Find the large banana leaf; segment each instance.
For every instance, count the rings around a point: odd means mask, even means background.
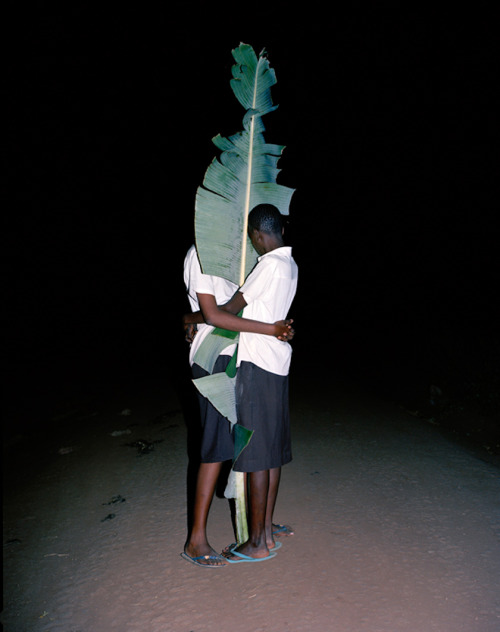
[[[204,273],[225,278],[240,286],[256,263],[257,255],[247,235],[248,215],[253,207],[261,203],[274,204],[282,214],[288,215],[293,189],[277,184],[279,171],[277,164],[284,148],[282,145],[267,144],[264,139],[262,116],[276,109],[271,97],[271,87],[277,83],[275,75],[263,51],[258,58],[251,46],[241,44],[232,53],[236,63],[232,67],[231,87],[236,97],[245,110],[243,121],[243,130],[227,138],[218,135],[212,140],[221,153],[219,158],[214,158],[206,171],[202,185],[197,189],[195,205],[195,237],[198,256]],[[233,431],[238,434],[236,438],[235,461],[250,440],[252,433],[236,425],[235,383],[234,372],[228,371],[194,380],[196,387],[233,425]],[[240,543],[248,540],[243,474],[233,472],[225,495],[236,499],[237,538]],[[232,342],[213,334],[204,339],[194,360],[210,372],[220,351]]]
[[[272,102],[271,89],[277,80],[263,51],[258,59],[251,46],[241,43],[232,53],[236,62],[232,68],[231,87],[238,100],[246,110],[243,120],[244,130],[227,138],[218,135],[212,141],[222,152],[219,159],[215,157],[206,171],[202,185],[197,190],[195,206],[195,236],[198,255],[204,273],[222,277],[241,285],[256,262],[257,255],[247,235],[247,221],[250,210],[258,204],[263,202],[275,205],[282,214],[288,214],[293,189],[277,184],[278,169],[277,164],[284,148],[282,145],[266,144],[263,134],[262,116],[276,109]]]
[[[228,335],[237,332],[227,332],[221,329],[219,334],[216,329],[207,336],[200,346],[195,354],[193,361],[199,366],[201,367],[211,374],[217,359],[224,349],[238,341],[239,335],[232,336]]]

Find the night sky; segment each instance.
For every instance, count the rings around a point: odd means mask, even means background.
[[[193,2],[94,10],[74,2],[66,8],[14,16],[12,25],[7,78],[7,178],[11,194],[4,220],[6,271],[5,334],[9,374],[17,379],[45,363],[92,368],[118,362],[170,369],[186,355],[179,322],[186,305],[182,277],[183,256],[193,240],[194,197],[208,164],[217,153],[210,138],[240,131],[243,112],[230,89],[231,50],[243,40],[258,52],[265,47],[279,81],[272,94],[279,110],[264,118],[266,141],[286,145],[279,182],[295,188],[288,237],[300,269],[299,290],[291,315],[296,319],[296,364],[370,379],[371,375],[435,381],[447,379],[447,367],[470,372],[498,347],[497,230],[494,226],[498,203],[495,187],[498,128],[494,55],[495,28],[492,16],[478,11],[448,14],[407,8],[397,10],[383,3],[325,13],[309,2],[298,12],[287,2],[260,6],[254,17],[251,5]]]

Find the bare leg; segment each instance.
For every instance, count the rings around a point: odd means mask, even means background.
[[[278,492],[281,473],[281,467],[269,470],[269,488],[267,502],[265,522],[266,542],[269,549],[273,549],[275,544],[272,532],[272,520]]]
[[[187,541],[184,550],[190,557],[196,557],[208,555],[213,556],[217,554],[208,542],[206,530],[209,510],[212,502],[218,478],[221,470],[222,463],[201,463],[198,473],[193,514],[193,524]],[[225,564],[221,561],[207,560],[207,564],[213,565]]]

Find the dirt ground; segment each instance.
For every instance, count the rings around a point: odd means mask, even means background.
[[[186,539],[189,456],[193,435],[188,396],[159,371],[65,399],[44,423],[33,410],[4,437],[4,604],[2,619],[5,632],[221,632],[313,631],[352,632],[497,632],[500,628],[500,481],[498,464],[442,435],[437,427],[409,414],[394,402],[336,383],[323,384],[292,377],[293,462],[284,469],[275,520],[293,525],[296,535],[286,538],[275,559],[256,564],[244,563],[211,570],[195,567],[179,557]],[[227,499],[215,497],[209,524],[210,543],[219,550],[234,540]]]

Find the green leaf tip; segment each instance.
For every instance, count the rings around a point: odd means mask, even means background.
[[[289,206],[294,189],[278,184],[277,180],[280,170],[276,166],[285,146],[266,143],[263,134],[265,130],[261,117],[277,108],[272,102],[271,87],[276,84],[276,76],[267,58],[262,55],[258,58],[250,45],[241,43],[232,53],[236,63],[232,67],[232,78],[230,82],[235,96],[245,109],[242,130],[227,138],[217,135],[211,140],[221,152],[219,158],[214,158],[208,167],[202,184],[197,190],[195,204],[195,238],[197,250],[203,272],[224,278],[240,286],[257,261],[257,255],[247,235],[247,218],[251,209],[259,203],[273,204],[286,216],[289,212]]]

